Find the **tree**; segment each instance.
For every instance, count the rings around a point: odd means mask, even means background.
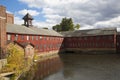
[[[61,30],[61,26],[58,24],[52,27],[53,29],[54,30],[58,32],[62,31]]]
[[[77,29],[81,28],[80,27],[79,23],[78,25],[77,23],[74,28]]]
[[[45,27],[42,29],[46,29],[49,30],[47,29],[49,28]]]
[[[61,23],[60,24],[60,25],[62,29],[62,31],[73,31],[74,29],[74,25],[72,19],[73,18],[70,18],[66,19],[68,18],[63,18]]]
[[[7,52],[9,53],[8,58],[7,56],[8,63],[13,69],[14,70],[16,71],[16,75],[17,74],[21,73],[24,69],[25,68],[24,63],[25,62],[24,59],[24,52],[17,48],[16,46],[12,45],[11,45]]]
[[[62,19],[61,23],[56,25],[52,27],[53,29],[54,30],[58,32],[63,31],[72,31],[76,29],[79,29],[80,27],[80,25],[78,24],[74,26],[74,24],[72,18],[66,18],[66,17]]]

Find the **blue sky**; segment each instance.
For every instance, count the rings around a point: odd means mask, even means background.
[[[40,11],[43,9],[38,9],[33,7],[29,7],[25,4],[17,0],[10,0],[12,1],[8,0],[0,0],[0,5],[2,5],[6,7],[8,13],[14,14],[14,16],[18,18],[19,18],[20,22],[19,20],[16,24],[21,24],[24,22],[22,21],[21,21],[23,16],[27,13],[22,13],[24,14],[20,13],[22,14],[18,13],[18,12],[22,10],[28,10],[25,12],[29,12],[29,10],[31,10],[35,11],[33,10]],[[44,22],[46,20],[43,15],[44,14],[39,14],[36,16],[37,15],[33,15],[34,20]],[[15,18],[15,19],[16,19],[17,18]],[[16,22],[16,21],[15,20],[15,22]],[[44,26],[43,25],[43,27],[44,27]]]
[[[0,4],[6,6],[8,12],[12,12],[10,13],[14,14],[15,18],[14,17],[15,24],[23,24],[23,22],[22,17],[28,12],[33,16],[34,20],[33,22],[34,26],[41,27],[46,27],[51,28],[52,26],[60,23],[62,18],[65,17],[72,18],[75,24],[80,24],[81,26],[80,30],[81,29],[87,29],[112,27],[120,27],[120,5],[119,7],[120,0],[0,0]]]

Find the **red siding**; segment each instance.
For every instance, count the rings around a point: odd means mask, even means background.
[[[38,50],[40,52],[45,52],[54,50],[58,50],[61,49],[61,46],[57,47],[57,45],[62,45],[63,39],[62,37],[47,36],[41,35],[32,35],[20,34],[16,34],[6,33],[10,35],[11,35],[11,41],[15,41],[16,37],[15,39],[16,35],[18,35],[18,37],[16,41],[19,42],[29,42],[33,44],[34,44],[36,50]],[[29,40],[27,40],[27,36],[29,36]],[[34,39],[31,38],[34,37]],[[43,39],[40,38],[41,36],[42,38]]]
[[[117,49],[120,53],[120,35],[118,33],[116,40],[117,38],[117,44],[116,42]]]
[[[65,47],[66,48],[115,48],[114,39],[114,35],[102,35],[104,36],[100,35],[102,36],[91,36],[77,37],[69,37],[65,38],[65,43],[64,41]]]

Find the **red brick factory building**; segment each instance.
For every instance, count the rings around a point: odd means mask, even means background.
[[[32,24],[32,20],[33,20],[32,16],[28,13],[23,17],[24,23],[24,25],[18,25],[14,24],[14,17],[12,14],[6,13],[6,9],[4,6],[0,6],[0,59],[5,58],[6,53],[6,49],[9,44],[12,43],[16,44],[20,46],[25,49],[24,50],[27,57],[30,54],[34,54],[32,53],[37,52],[37,55],[46,54],[57,53],[62,51],[79,52],[93,51],[97,51],[102,52],[100,51],[114,52],[119,51],[120,47],[120,33],[118,33],[116,28],[108,28],[100,29],[82,30],[71,31],[59,33],[55,31],[52,30],[42,29],[35,27]]]

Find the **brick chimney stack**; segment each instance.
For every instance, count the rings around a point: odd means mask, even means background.
[[[6,55],[6,8],[5,7],[0,5],[0,59],[4,59]]]
[[[14,24],[14,15],[10,13],[6,13],[6,23],[13,24]]]

